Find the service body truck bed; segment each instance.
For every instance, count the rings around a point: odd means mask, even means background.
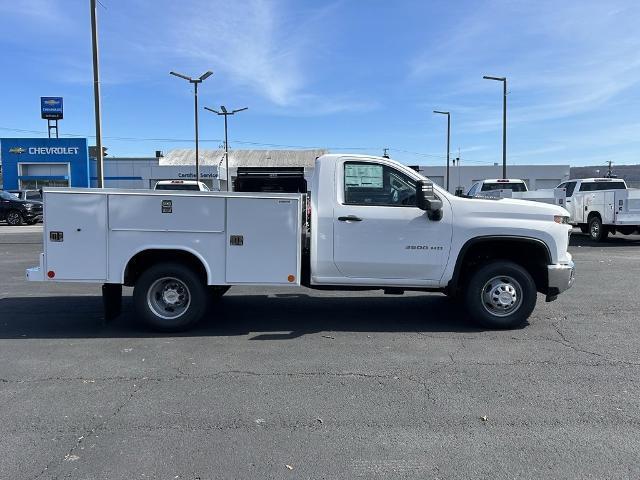
[[[45,242],[40,267],[27,271],[30,279],[43,280],[44,272],[48,272],[51,279],[62,281],[124,284],[128,261],[144,250],[165,250],[178,249],[192,254],[202,261],[206,271],[208,285],[266,284],[264,285],[300,285],[303,196],[298,194],[251,194],[228,192],[187,192],[136,190],[58,188],[45,190]]]
[[[454,197],[406,166],[385,158],[355,155],[325,155],[316,160],[309,209],[307,194],[79,189],[45,189],[44,248],[38,267],[26,270],[29,281],[102,282],[106,318],[119,314],[123,285],[134,286],[133,301],[139,319],[158,330],[173,331],[188,328],[206,315],[208,298],[222,296],[231,285],[296,286],[331,290],[380,289],[395,295],[406,290],[435,291],[462,298],[472,318],[488,327],[507,328],[522,325],[534,308],[538,291],[550,302],[574,283],[574,264],[567,250],[569,229],[567,211],[557,206],[509,199],[489,200]]]

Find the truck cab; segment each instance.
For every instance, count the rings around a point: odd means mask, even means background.
[[[472,185],[467,193],[467,196],[472,197],[492,197],[499,196],[500,191],[506,190],[510,190],[513,192],[527,192],[528,188],[525,182],[520,179],[487,179],[476,182]]]
[[[193,180],[161,180],[156,183],[153,190],[170,190],[193,191],[210,191],[209,187],[205,183]]]

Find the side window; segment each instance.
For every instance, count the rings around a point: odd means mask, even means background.
[[[595,189],[595,182],[590,182],[586,183],[582,183],[580,187],[580,192],[587,191],[594,191]]]
[[[567,182],[566,185],[566,197],[570,197],[572,196],[576,186],[576,182]]]
[[[385,165],[361,162],[347,162],[344,166],[344,198],[346,204],[357,205],[404,206],[415,206],[415,181],[405,174]]]
[[[41,196],[39,192],[35,191],[37,192],[27,192],[26,195],[26,199],[29,200],[36,200],[40,201],[41,200]]]
[[[595,190],[605,190],[620,189],[624,189],[625,187],[623,182],[596,182],[596,185]]]

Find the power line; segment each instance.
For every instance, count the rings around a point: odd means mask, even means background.
[[[349,147],[345,146],[318,146],[266,143],[250,141],[236,140],[234,142],[238,144],[255,146],[276,148],[332,150],[355,151],[376,151],[381,149],[380,147],[368,146]],[[160,138],[132,137],[110,136],[105,136],[102,138],[114,141],[145,142],[160,142],[183,143],[191,142],[192,138]],[[438,159],[444,159],[445,155],[434,154],[430,153],[412,151],[398,148],[389,147],[388,150],[395,152],[424,157]],[[44,135],[46,132],[35,130],[0,127],[0,130],[21,133]],[[87,135],[71,133],[62,133],[59,135],[71,138],[95,138],[95,135]],[[471,160],[464,157],[460,157],[466,162],[480,164],[491,164],[494,162],[488,161]],[[200,142],[220,144],[224,139],[200,139]]]

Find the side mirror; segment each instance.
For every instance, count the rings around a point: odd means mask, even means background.
[[[416,206],[421,209],[426,211],[430,220],[439,221],[442,217],[442,201],[435,196],[433,188],[433,183],[427,180],[419,180],[416,185]]]

